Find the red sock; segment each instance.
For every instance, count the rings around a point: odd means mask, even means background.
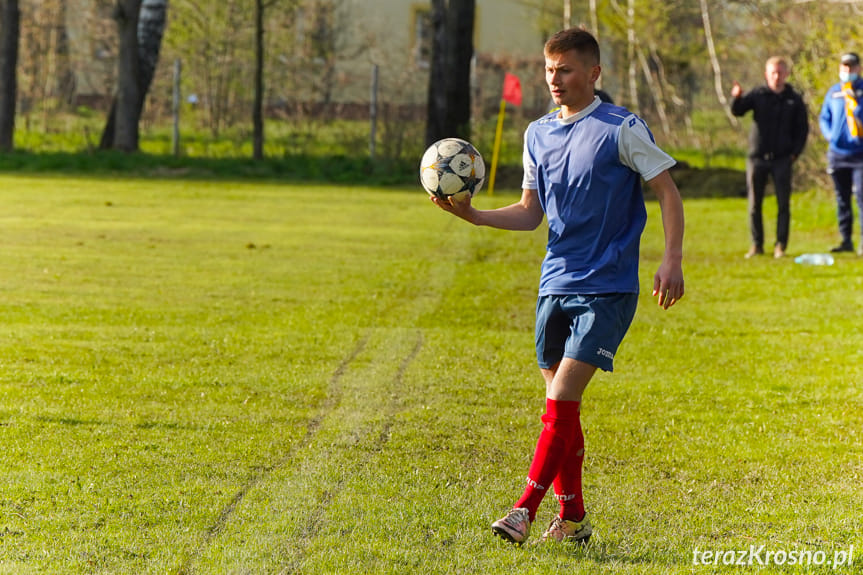
[[[546,413],[542,418],[544,426],[538,441],[534,457],[528,472],[527,485],[523,494],[514,507],[524,507],[528,509],[531,522],[534,522],[536,512],[543,498],[557,475],[576,436],[576,429],[580,429],[579,416],[579,402],[547,399]]]
[[[579,416],[575,438],[564,461],[559,470],[558,474],[554,480],[554,486],[555,496],[560,503],[561,507],[560,517],[567,520],[576,521],[583,519],[585,512],[582,488],[582,469],[584,457],[584,448],[585,444]]]

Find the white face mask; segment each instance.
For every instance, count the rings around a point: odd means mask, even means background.
[[[857,73],[852,73],[843,71],[839,73],[839,78],[842,83],[848,82],[852,82],[856,81],[859,77]]]

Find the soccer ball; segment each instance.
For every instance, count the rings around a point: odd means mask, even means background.
[[[480,190],[485,179],[485,165],[482,157],[473,145],[464,140],[456,138],[446,138],[433,143],[423,155],[420,166],[420,178],[422,186],[431,195],[444,200],[450,197],[458,199],[473,195]]]

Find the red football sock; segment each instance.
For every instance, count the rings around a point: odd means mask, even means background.
[[[575,438],[559,471],[554,481],[555,498],[560,502],[561,508],[560,517],[567,520],[576,521],[583,519],[585,512],[582,488],[582,471],[584,456],[584,448],[585,444],[579,416]]]
[[[528,473],[527,486],[523,494],[514,507],[524,507],[528,509],[531,522],[534,522],[536,512],[543,498],[557,475],[572,445],[576,439],[577,431],[580,427],[579,418],[579,410],[580,402],[546,399],[546,413],[542,418],[544,426],[537,443],[535,454]]]

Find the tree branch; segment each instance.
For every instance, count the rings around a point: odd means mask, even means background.
[[[704,31],[711,63],[714,71],[714,84],[717,98],[732,126],[737,127],[739,123],[736,117],[731,114],[729,106],[723,90],[722,83],[721,67],[717,56],[713,39],[708,8],[707,4],[707,0],[700,0],[701,11]]]

